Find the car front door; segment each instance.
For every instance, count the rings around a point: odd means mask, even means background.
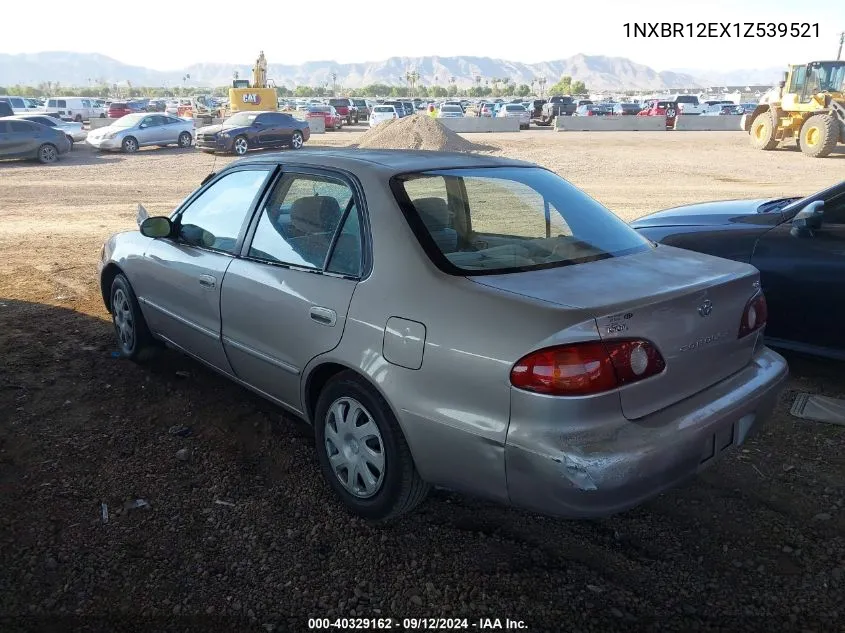
[[[363,271],[361,205],[351,182],[343,176],[324,171],[301,171],[282,174],[254,220],[240,258],[233,261],[224,278],[221,299],[222,329],[224,348],[237,376],[254,387],[301,413],[301,372],[313,358],[336,347],[340,341],[353,291]]]
[[[138,268],[138,272],[131,281],[151,331],[218,369],[231,373],[220,337],[220,289],[226,271],[239,251],[251,213],[272,171],[270,166],[253,165],[224,172],[191,197],[172,217],[178,235],[172,238],[161,238],[151,241]]]
[[[11,120],[7,122],[8,133],[11,149],[9,156],[14,157],[35,156],[42,141],[41,134],[39,134],[39,126],[30,122],[21,120]]]
[[[142,119],[134,132],[140,146],[158,143],[162,132],[159,123],[154,116],[147,116]]]
[[[171,122],[170,118],[157,114],[151,117],[154,122],[154,132],[157,143],[166,144],[173,144],[178,142],[178,138],[181,128]]]
[[[762,236],[758,242],[750,263],[760,269],[762,285],[767,297],[769,317],[766,332],[767,337],[795,342],[845,353],[845,260],[845,181],[824,197],[824,210],[821,229],[810,231],[794,229],[791,221],[784,222]]]
[[[274,135],[272,115],[268,114],[261,114],[256,117],[252,124],[254,131],[255,145],[259,147],[266,147],[273,144],[272,140]]]

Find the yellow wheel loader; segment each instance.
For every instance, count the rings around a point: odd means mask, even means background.
[[[763,150],[773,150],[785,139],[792,138],[803,153],[808,156],[819,158],[829,155],[839,143],[845,143],[845,61],[818,61],[806,64],[790,66],[779,86],[766,93],[752,113],[743,116],[741,123],[742,129],[749,133],[752,147]]]

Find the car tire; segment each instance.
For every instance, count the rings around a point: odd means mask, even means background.
[[[318,458],[324,479],[350,512],[367,520],[385,521],[410,511],[424,500],[430,488],[417,471],[407,442],[397,421],[388,404],[378,392],[354,372],[346,371],[334,377],[321,392],[315,409],[314,426]],[[354,420],[346,417],[354,407],[361,407]]]
[[[125,275],[120,273],[115,276],[110,289],[110,310],[120,353],[122,357],[137,362],[142,362],[148,359],[156,345],[146,323],[131,285]]]
[[[106,114],[105,113],[101,113],[99,116],[99,118],[106,118]]]
[[[192,142],[192,135],[187,132],[183,132],[179,134],[177,143],[180,148],[187,148],[191,146]]]
[[[137,139],[131,136],[127,136],[122,142],[121,146],[123,153],[133,153],[137,152],[139,148]]]
[[[54,164],[58,159],[59,152],[55,145],[46,142],[39,147],[36,155],[39,162],[43,164]]]
[[[66,137],[70,145],[70,150],[68,151],[72,151],[74,146],[74,141],[72,137],[68,135],[66,135]]]
[[[802,126],[799,135],[799,147],[806,156],[820,158],[828,156],[835,148],[839,139],[839,121],[833,116],[829,114],[819,114],[809,117]]]
[[[292,149],[301,149],[304,144],[304,139],[302,134],[299,130],[295,130],[292,135],[290,145]]]
[[[760,112],[751,123],[750,130],[751,144],[753,148],[768,151],[775,149],[778,145],[778,141],[775,134],[775,120],[771,111]]]
[[[234,139],[232,147],[234,153],[239,156],[244,156],[249,150],[249,142],[246,136],[240,135]]]

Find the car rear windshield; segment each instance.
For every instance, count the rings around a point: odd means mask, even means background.
[[[518,112],[525,111],[525,110],[524,106],[520,105],[507,105],[506,107],[505,105],[506,110],[510,112]]]
[[[374,112],[381,113],[394,113],[395,111],[393,106],[375,106],[374,108]]]
[[[654,246],[614,214],[586,194],[552,172],[538,167],[486,167],[421,172],[393,177],[391,186],[399,204],[423,247],[438,267],[451,274],[464,275],[494,274],[575,264],[629,254],[646,250]]]

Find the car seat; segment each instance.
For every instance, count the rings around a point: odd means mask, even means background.
[[[452,214],[445,199],[435,197],[414,199],[413,204],[438,247],[444,254],[456,252],[458,245],[458,233],[452,226]]]

